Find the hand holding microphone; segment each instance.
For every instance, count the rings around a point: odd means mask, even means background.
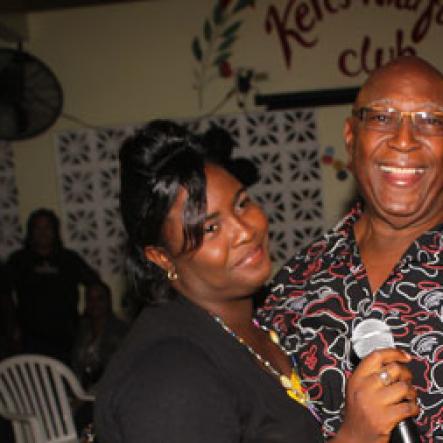
[[[412,431],[407,419],[418,414],[419,410],[416,400],[416,393],[411,384],[412,375],[405,365],[409,362],[411,357],[403,351],[395,349],[392,334],[388,326],[380,320],[370,319],[361,322],[354,331],[352,339],[354,351],[361,360],[357,368],[347,382],[345,415],[340,434],[345,438],[338,438],[336,441],[389,443],[394,441],[400,443],[415,443],[420,441],[416,431],[412,427]],[[393,436],[395,440],[390,440],[393,429]]]
[[[373,319],[365,319],[355,329],[353,333],[352,340],[355,352],[361,360],[375,350],[380,349],[384,349],[395,348],[395,345],[392,333],[388,325],[381,320]],[[394,429],[390,442],[407,443],[420,443],[418,432],[415,424],[410,418],[406,418],[400,421]],[[379,377],[385,386],[391,385],[394,381],[389,371],[389,365],[379,372]],[[415,397],[414,398],[415,406],[418,408]],[[410,403],[403,406],[410,407]],[[402,403],[407,402],[407,397]]]

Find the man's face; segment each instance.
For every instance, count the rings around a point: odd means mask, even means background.
[[[397,129],[390,132],[383,132],[366,126],[355,116],[346,121],[344,133],[354,175],[366,202],[367,211],[378,216],[394,228],[402,228],[422,225],[431,226],[443,219],[443,135],[422,134],[414,128],[410,117],[405,115]],[[413,69],[391,69],[378,76],[375,81],[369,83],[360,93],[356,108],[365,107],[386,109],[390,108],[401,111],[435,111],[443,109],[443,79],[418,66]]]

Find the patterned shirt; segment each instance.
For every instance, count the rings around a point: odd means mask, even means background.
[[[385,321],[392,330],[397,348],[404,349],[412,355],[412,360],[408,365],[413,374],[413,383],[417,389],[421,412],[416,421],[424,441],[432,443],[443,439],[443,224],[438,225],[413,242],[387,279],[375,293],[371,292],[369,282],[354,235],[354,225],[362,213],[358,207],[352,210],[338,225],[289,261],[274,278],[271,291],[263,307],[258,313],[258,319],[266,327],[273,327],[280,336],[281,342],[291,354],[296,354],[300,374],[323,419],[324,436],[334,435],[341,423],[341,414],[344,404],[345,383],[357,364],[350,341],[354,327],[365,318],[376,318]]]

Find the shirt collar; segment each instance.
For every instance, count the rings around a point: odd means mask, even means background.
[[[325,234],[326,248],[332,262],[348,259],[356,264],[355,258],[359,256],[359,249],[354,234],[354,226],[361,216],[363,212],[362,206],[359,202],[351,210],[331,231]],[[408,262],[413,263],[443,263],[443,227],[443,223],[439,223],[431,229],[425,232],[413,242],[402,257],[400,264]]]

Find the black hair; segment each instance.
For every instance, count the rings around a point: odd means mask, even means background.
[[[189,195],[183,214],[184,241],[183,250],[195,248],[201,243],[203,235],[203,224],[206,207],[205,193],[206,184],[202,143],[182,126],[166,120],[156,120],[151,122],[125,141],[120,151],[121,179],[121,189],[120,202],[123,221],[128,235],[129,254],[127,263],[131,281],[136,293],[152,304],[157,304],[168,300],[174,296],[174,292],[167,281],[165,271],[145,258],[144,250],[146,246],[164,246],[162,231],[165,219],[177,197],[180,187],[185,188]]]
[[[188,197],[184,207],[183,220],[183,229],[184,241],[182,252],[196,250],[203,242],[203,230],[206,212],[206,188],[205,163],[210,162],[224,167],[246,185],[242,179],[232,172],[231,166],[237,162],[231,160],[232,147],[233,143],[227,139],[219,139],[215,143],[213,127],[202,136],[194,135],[183,126],[167,120],[154,120],[142,128],[124,142],[120,151],[121,181],[120,203],[123,222],[128,235],[128,269],[135,292],[151,304],[157,304],[167,301],[176,295],[167,280],[165,271],[145,258],[144,250],[146,246],[165,246],[162,230],[166,217],[174,203],[181,187],[187,191]]]
[[[35,210],[28,216],[26,234],[24,241],[24,245],[26,249],[32,249],[33,239],[33,234],[34,226],[37,220],[42,217],[46,218],[52,226],[54,234],[54,249],[58,249],[62,248],[62,241],[60,233],[60,223],[59,219],[55,213],[51,210],[44,208],[40,208]]]
[[[233,158],[234,149],[236,144],[230,133],[223,128],[212,123],[207,131],[202,136],[202,140],[208,151],[208,155],[213,159],[217,159],[220,164],[243,184],[247,187],[251,186],[260,180],[258,170],[254,163],[248,159],[240,157]]]

